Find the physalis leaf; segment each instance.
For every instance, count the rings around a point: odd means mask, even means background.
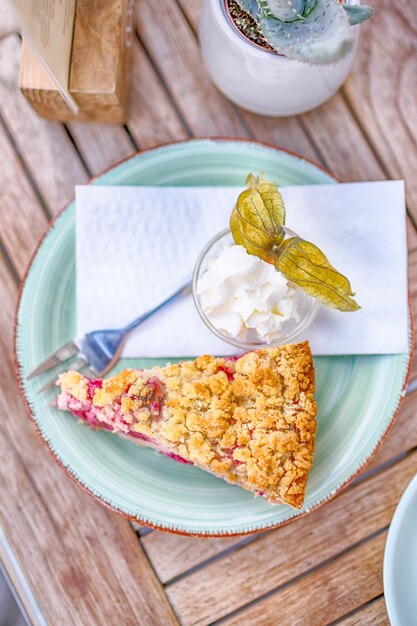
[[[244,246],[248,253],[257,256],[263,260],[274,265],[290,281],[302,288],[325,305],[343,311],[354,311],[360,308],[353,298],[354,294],[348,279],[336,270],[317,246],[298,237],[285,240],[285,206],[276,184],[266,180],[262,173],[257,177],[250,173],[246,181],[248,189],[240,194],[230,219],[230,226],[235,243]]]
[[[304,289],[307,293],[316,298],[324,305],[343,311],[357,311],[360,307],[352,297],[354,295],[349,280],[335,269],[316,245],[294,236],[282,243],[280,253],[275,262],[275,267],[285,275],[287,279]]]
[[[244,238],[240,229],[239,222],[239,217],[236,206],[235,206],[232,212],[230,220],[230,227],[235,244],[245,246]]]
[[[248,189],[241,193],[237,201],[237,210],[241,216],[253,225],[273,235],[281,231],[281,227],[285,224],[285,208],[282,196],[278,190],[276,183],[265,180],[261,172],[259,178],[250,173],[246,181]]]
[[[249,188],[239,195],[236,206],[232,214],[230,224],[235,243],[239,245],[244,245],[249,253],[259,256],[268,262],[273,263],[277,250],[285,235],[283,227],[285,220],[285,208],[283,200],[275,183],[264,180],[263,176],[256,177],[250,173],[246,182]]]
[[[273,238],[265,231],[253,225],[241,216],[236,206],[232,213],[230,221],[230,226],[234,240],[237,245],[243,245],[248,253],[259,257],[263,260],[269,263],[274,263],[275,254],[271,251]],[[283,240],[284,231],[277,239],[277,246]]]

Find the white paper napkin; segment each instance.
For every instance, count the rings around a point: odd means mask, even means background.
[[[77,333],[82,334],[90,330],[123,326],[173,292],[190,276],[199,252],[209,239],[228,225],[230,213],[240,189],[232,188],[139,187],[90,185],[76,187]],[[287,209],[287,225],[301,236],[319,246],[338,270],[348,276],[362,310],[352,313],[343,313],[322,307],[313,324],[300,339],[308,338],[315,355],[403,353],[408,349],[407,258],[404,184],[401,180],[377,182],[286,187],[281,189]],[[201,321],[190,296],[165,308],[132,333],[124,349],[124,356],[167,357],[199,355],[203,353],[232,354],[237,350],[214,336]]]

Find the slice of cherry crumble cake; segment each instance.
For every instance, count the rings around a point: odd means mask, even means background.
[[[309,344],[305,342],[250,352],[238,358],[217,358],[206,355],[196,359],[147,370],[128,369],[107,380],[92,380],[73,370],[62,374],[57,383],[62,388],[56,403],[60,409],[69,411],[93,427],[103,428],[138,439],[179,461],[190,463],[266,498],[271,503],[286,503],[297,508],[302,507],[309,470],[312,464],[316,426],[316,404],[314,398],[314,369]]]

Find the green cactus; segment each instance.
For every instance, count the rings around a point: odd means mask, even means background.
[[[314,64],[328,64],[339,60],[353,47],[355,39],[351,27],[364,21],[372,15],[372,9],[367,6],[342,4],[339,0],[237,0],[240,7],[254,18],[263,37],[278,53],[286,56],[291,59]]]
[[[348,14],[351,25],[355,25],[360,23],[364,21],[372,16],[373,10],[369,6],[351,5],[346,5],[346,3],[343,7]]]
[[[303,16],[305,2],[302,0],[258,0],[260,8],[266,18],[267,17],[276,18],[281,21],[290,22],[301,19]]]
[[[259,7],[258,0],[237,0],[238,3],[242,10],[248,13],[253,19],[257,20],[259,16]]]

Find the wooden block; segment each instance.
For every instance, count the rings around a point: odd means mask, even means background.
[[[70,72],[69,90],[79,107],[79,114],[74,114],[67,105],[41,63],[31,51],[25,41],[23,41],[20,69],[19,84],[21,90],[35,111],[44,118],[62,121],[91,121],[121,123],[125,121],[127,116],[127,100],[129,84],[131,25],[133,11],[132,0],[77,0]]]

